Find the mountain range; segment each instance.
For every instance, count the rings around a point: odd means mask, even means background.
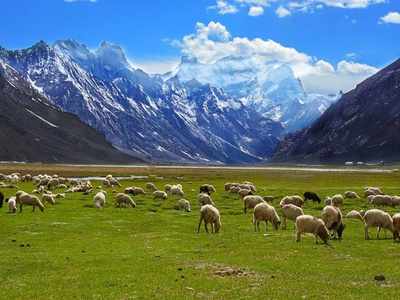
[[[335,95],[326,96],[306,93],[300,80],[295,77],[290,67],[279,63],[271,63],[257,66],[254,62],[246,62],[242,57],[226,57],[212,64],[202,64],[192,58],[184,57],[175,71],[161,75],[151,75],[132,67],[121,47],[104,41],[97,49],[91,50],[86,46],[73,40],[63,40],[50,45],[44,42],[40,42],[27,49],[17,50],[0,49],[0,61],[9,66],[28,84],[59,110],[76,115],[80,120],[104,135],[108,142],[131,156],[154,162],[197,163],[257,163],[270,159],[280,139],[286,134],[308,126],[339,98]],[[246,67],[238,70],[239,61]]]

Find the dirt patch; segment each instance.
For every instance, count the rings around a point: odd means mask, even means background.
[[[242,268],[232,266],[228,266],[220,264],[215,264],[199,263],[194,266],[194,268],[200,270],[208,270],[213,276],[220,277],[236,277],[234,278],[243,277],[253,277],[260,276],[260,275],[253,271],[252,271]]]

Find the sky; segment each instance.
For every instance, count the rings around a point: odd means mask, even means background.
[[[0,46],[11,49],[26,48],[41,40],[51,43],[57,40],[71,38],[79,41],[94,49],[104,40],[120,45],[125,51],[132,64],[151,73],[163,73],[175,67],[183,54],[195,57],[203,63],[210,64],[228,55],[238,55],[246,57],[260,57],[260,61],[277,61],[291,65],[297,77],[301,78],[309,91],[328,92],[340,89],[347,90],[355,84],[400,57],[400,0],[133,0],[3,0],[0,22]]]

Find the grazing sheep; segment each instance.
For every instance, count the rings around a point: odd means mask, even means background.
[[[226,191],[230,191],[231,187],[240,185],[237,183],[225,183],[224,186],[224,190]]]
[[[112,186],[110,180],[109,181],[106,177],[102,182],[103,187],[107,188],[111,188]]]
[[[206,194],[210,195],[215,192],[216,192],[216,190],[214,186],[210,184],[203,184],[202,186],[201,184],[199,191],[200,189],[200,193],[208,193]]]
[[[358,199],[361,197],[355,192],[351,191],[347,191],[344,193],[344,197],[348,199]]]
[[[42,195],[42,201],[45,202],[49,203],[53,205],[55,205],[55,203],[56,203],[53,195],[52,194],[48,194],[46,193]]]
[[[385,194],[381,191],[381,189],[377,187],[365,187],[364,192],[365,197],[367,197],[371,195],[381,195]]]
[[[256,187],[252,184],[242,183],[244,184],[240,184],[237,186],[241,189],[246,189],[250,190],[254,193],[258,191],[257,190]]]
[[[207,205],[202,206],[200,210],[200,218],[197,233],[201,232],[200,231],[201,224],[204,220],[205,230],[208,234],[208,229],[207,225],[211,223],[212,233],[218,233],[222,225],[221,222],[220,214],[217,208],[211,205],[207,204]]]
[[[6,199],[6,202],[8,202],[9,213],[16,213],[17,209],[16,202],[16,197],[11,197],[8,199]]]
[[[16,194],[16,202],[20,207],[20,214],[22,211],[23,205],[29,205],[33,207],[33,211],[34,213],[35,209],[37,205],[42,212],[44,211],[44,206],[38,197],[34,195],[30,195],[27,193],[22,191],[18,191]]]
[[[240,189],[238,192],[239,196],[242,198],[243,198],[248,195],[253,195],[253,192],[251,190],[247,189]]]
[[[358,219],[362,221],[363,221],[363,217],[365,213],[364,211],[359,211],[353,210],[348,213],[347,213],[345,217],[348,218]]]
[[[298,216],[303,215],[304,215],[303,209],[293,204],[287,204],[282,206],[283,226],[283,227],[281,228],[286,229],[287,225],[287,219],[294,221],[295,221]]]
[[[215,204],[212,199],[211,196],[205,193],[202,193],[198,194],[198,202],[200,207],[204,206],[205,205],[210,205],[215,206]]]
[[[103,208],[106,202],[106,196],[107,192],[103,191],[100,191],[94,196],[93,201],[96,208]]]
[[[393,224],[393,237],[394,241],[399,240],[400,240],[400,213],[396,213],[392,218]]]
[[[261,203],[265,203],[263,197],[256,195],[248,195],[243,198],[244,210],[245,215],[247,213],[247,209],[254,209],[257,204]]]
[[[166,192],[162,191],[154,191],[153,194],[153,199],[155,199],[166,200],[168,196]]]
[[[130,194],[134,196],[142,194],[143,195],[145,195],[145,192],[143,188],[137,187],[129,187],[125,189],[125,194]]]
[[[368,198],[369,203],[374,205],[375,206],[392,206],[393,202],[392,201],[392,196],[386,195],[369,195]]]
[[[289,204],[293,204],[299,207],[302,207],[304,204],[304,200],[300,197],[302,196],[294,195],[292,196],[285,196],[280,202],[280,206],[282,207],[284,205]]]
[[[274,201],[275,197],[273,196],[263,196],[263,198],[266,202],[271,203]]]
[[[189,201],[185,199],[179,199],[177,203],[177,207],[179,210],[183,210],[187,212],[191,212],[191,206]]]
[[[337,237],[340,241],[342,239],[342,235],[345,228],[345,224],[343,224],[343,217],[340,208],[333,206],[325,206],[322,211],[321,213],[321,217],[325,224],[328,230],[333,231],[333,237]]]
[[[400,196],[392,196],[391,203],[392,201],[391,205],[395,207],[395,206],[399,206],[400,204]]]
[[[312,192],[305,192],[303,196],[304,196],[304,201],[309,200],[313,200],[311,201],[316,202],[321,203],[321,199],[320,198],[316,193]]]
[[[126,194],[122,193],[118,193],[115,198],[115,203],[116,207],[123,207],[121,206],[127,207],[131,206],[133,208],[137,207],[136,206],[136,204],[130,196]]]
[[[158,189],[155,185],[154,183],[149,182],[147,183],[146,184],[146,190],[150,191],[151,192],[157,191]]]
[[[170,194],[173,196],[183,197],[184,195],[183,188],[182,190],[182,185],[178,184],[179,185],[172,185],[170,190]]]
[[[1,209],[3,205],[4,195],[0,190],[0,207]]]
[[[320,219],[310,215],[302,215],[296,218],[296,242],[300,242],[301,238],[301,234],[306,233],[310,233],[314,234],[316,241],[317,245],[318,243],[318,238],[320,238],[326,245],[328,242],[329,238],[329,234],[328,230],[325,225],[323,220]]]
[[[238,186],[231,186],[229,190],[230,193],[237,193],[242,189]]]
[[[164,187],[164,191],[168,193],[169,193],[172,187],[172,185],[168,184],[167,183]]]
[[[369,234],[368,229],[371,227],[377,227],[378,229],[377,235],[377,239],[379,239],[379,235],[382,228],[391,231],[393,234],[395,231],[393,224],[393,220],[391,216],[387,213],[379,209],[369,209],[371,210],[367,210],[363,216],[355,211],[353,218],[359,219],[359,220],[363,221],[364,225],[365,235],[365,240],[369,240]]]
[[[254,231],[259,231],[259,224],[261,221],[265,221],[266,225],[266,232],[267,230],[268,220],[272,224],[274,229],[277,230],[279,227],[281,222],[279,217],[274,207],[265,202],[263,202],[258,204],[254,207],[253,218]]]
[[[342,206],[344,202],[344,199],[342,195],[341,194],[337,194],[331,197],[327,197],[325,201],[325,205],[330,205],[338,207]]]

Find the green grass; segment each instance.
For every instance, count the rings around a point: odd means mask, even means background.
[[[400,286],[400,245],[389,239],[364,241],[362,222],[348,219],[343,242],[331,241],[332,247],[316,245],[313,236],[304,236],[300,244],[294,241],[294,224],[289,221],[287,230],[271,231],[254,233],[250,213],[243,215],[241,200],[223,191],[223,183],[249,180],[256,184],[261,195],[274,195],[278,197],[289,194],[302,194],[305,190],[315,191],[323,197],[348,190],[361,191],[365,185],[381,186],[388,194],[400,194],[400,174],[356,173],[329,173],[294,171],[242,170],[197,170],[189,169],[169,170],[154,168],[101,170],[103,175],[110,173],[165,176],[163,180],[147,180],[124,181],[122,188],[134,185],[144,187],[147,181],[153,181],[159,188],[168,183],[181,182],[193,207],[191,214],[173,210],[176,200],[153,201],[150,195],[136,197],[137,209],[118,209],[113,207],[111,190],[109,190],[107,207],[103,210],[91,209],[93,195],[69,194],[52,208],[48,204],[44,214],[39,211],[32,213],[29,206],[20,214],[8,214],[6,205],[2,208],[0,216],[0,299],[304,299],[396,299]],[[216,185],[217,193],[212,196],[221,212],[223,227],[219,234],[196,233],[198,221],[197,189],[202,182]],[[344,211],[369,208],[364,199],[346,201]],[[215,272],[228,267],[244,270],[243,276],[217,276]],[[323,206],[308,202],[305,207],[306,213],[318,216]],[[76,175],[100,174],[100,170],[80,169],[75,170]],[[378,284],[373,277],[383,273],[387,281]],[[19,189],[32,192],[33,184],[20,184]],[[5,189],[6,196],[15,195],[15,190]],[[37,171],[34,167],[24,166],[25,170]],[[375,237],[375,230],[371,230],[371,237]],[[56,172],[64,174],[59,167]],[[180,181],[176,176],[184,176]],[[391,214],[397,210],[390,208]],[[279,199],[273,205],[278,206]]]

